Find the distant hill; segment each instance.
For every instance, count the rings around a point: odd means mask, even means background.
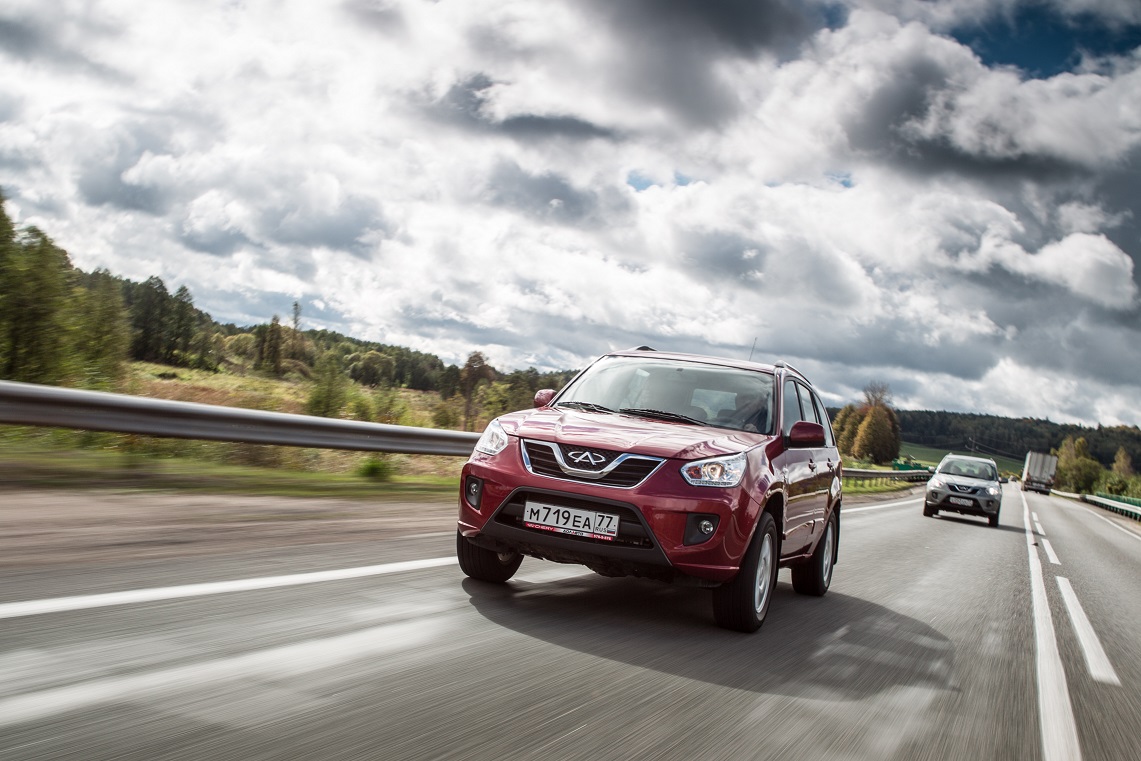
[[[1085,438],[1092,456],[1107,467],[1112,466],[1117,449],[1123,446],[1134,462],[1141,462],[1141,428],[1121,426],[1095,428],[1028,418],[1015,419],[989,415],[940,411],[897,410],[902,440],[932,448],[959,449],[1023,460],[1027,451],[1047,452],[1058,447],[1067,436]]]

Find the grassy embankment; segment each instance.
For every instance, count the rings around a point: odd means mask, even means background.
[[[384,468],[392,474],[386,481],[360,474],[371,455],[355,452],[157,438],[128,435],[0,425],[0,483],[12,486],[38,486],[164,489],[289,496],[401,499],[452,499],[457,493],[462,458],[384,454]],[[126,392],[156,398],[296,413],[301,412],[313,382],[294,376],[277,380],[250,373],[212,373],[145,363],[131,363]],[[393,411],[397,423],[430,427],[432,407],[439,402],[438,394],[399,389]],[[358,387],[353,392],[373,402],[374,394]]]

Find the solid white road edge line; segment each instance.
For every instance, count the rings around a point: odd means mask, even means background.
[[[1095,681],[1120,687],[1120,681],[1105,652],[1068,579],[1060,576],[1056,578],[1074,629],[1082,649],[1090,675]]]
[[[841,508],[842,515],[845,514],[882,509],[921,502],[924,497],[916,497],[909,499],[858,507],[849,508],[845,507]]]
[[[1105,516],[1101,515],[1095,508],[1091,508],[1082,504],[1082,508],[1084,509],[1090,514],[1098,518],[1114,528],[1128,535],[1137,540],[1141,541],[1141,535],[1116,523]]]
[[[398,562],[379,565],[268,577],[254,578],[166,587],[141,589],[118,592],[27,601],[0,604],[0,619],[138,603],[301,585],[389,574],[438,567],[457,563],[457,558],[447,557]]]
[[[1039,714],[1043,761],[1081,761],[1081,752],[1073,711],[1047,599],[1041,563],[1034,545],[1034,536],[1031,530],[1030,512],[1024,495],[1021,495],[1024,508],[1024,525],[1029,557],[1035,642]]]
[[[1057,556],[1048,539],[1042,538],[1041,541],[1043,547],[1051,563],[1057,565],[1061,565],[1060,561]]]

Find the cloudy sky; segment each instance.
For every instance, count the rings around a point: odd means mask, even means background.
[[[604,351],[636,345],[741,357],[784,358],[806,371],[831,405],[855,399],[871,378],[889,382],[899,407],[975,411],[1102,424],[1141,424],[1141,4],[1134,0],[648,0],[6,0],[0,8],[0,185],[17,222],[44,227],[83,269],[102,267],[138,280],[157,273],[173,289],[184,284],[216,319],[250,325],[302,303],[304,325],[417,348],[458,362],[478,348],[499,368],[575,368]]]

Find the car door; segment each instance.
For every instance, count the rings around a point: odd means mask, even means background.
[[[826,504],[831,498],[835,486],[835,493],[839,494],[840,486],[839,481],[842,475],[840,458],[834,435],[826,408],[818,396],[813,391],[812,395],[813,401],[819,420],[825,431],[825,448],[816,453],[816,460],[819,467],[822,460],[825,468],[826,492],[825,496]]]
[[[784,443],[783,451],[776,459],[775,464],[785,483],[787,496],[782,554],[786,556],[799,554],[805,551],[812,539],[812,527],[816,486],[816,478],[813,450],[788,447],[788,437],[794,424],[803,418],[795,381],[790,377],[785,377],[782,386],[780,410],[781,432]],[[815,423],[815,414],[809,420]]]
[[[818,423],[824,430],[824,445],[812,449],[808,465],[812,473],[811,520],[815,522],[811,532],[814,537],[824,532],[824,520],[828,514],[828,496],[831,492],[836,466],[840,459],[839,454],[834,454],[834,443],[830,441],[832,434],[832,428],[828,422],[828,415],[816,394],[809,387],[798,381],[795,388],[800,392],[800,410],[803,419]]]

